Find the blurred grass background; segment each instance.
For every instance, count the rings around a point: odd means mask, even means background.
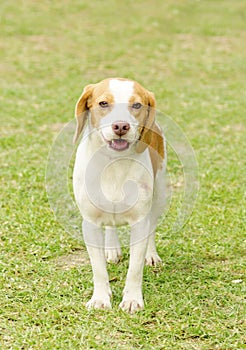
[[[0,343],[2,349],[193,349],[225,350],[245,348],[245,83],[245,2],[241,0],[195,1],[162,0],[87,2],[75,0],[49,1],[1,1],[1,193],[1,255]],[[156,95],[158,109],[172,116],[189,138],[199,163],[200,189],[198,200],[190,222],[175,235],[169,228],[168,219],[159,229],[158,248],[165,267],[156,269],[146,268],[144,278],[145,312],[130,316],[117,310],[127,269],[127,252],[120,266],[109,266],[113,295],[113,310],[109,312],[88,312],[83,305],[92,293],[91,270],[82,244],[68,235],[55,219],[50,209],[45,190],[45,169],[49,150],[59,130],[73,118],[74,105],[84,86],[110,76],[121,76],[137,80]],[[170,149],[169,171],[175,173],[176,161]]]

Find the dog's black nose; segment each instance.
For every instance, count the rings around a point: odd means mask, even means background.
[[[120,136],[124,135],[128,132],[130,128],[130,124],[126,122],[120,121],[116,122],[112,124],[112,129],[116,135]]]

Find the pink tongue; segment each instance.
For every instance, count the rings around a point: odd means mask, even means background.
[[[111,147],[114,149],[119,150],[123,150],[127,148],[128,146],[128,142],[126,140],[120,139],[115,139],[117,140],[113,140],[111,143]]]

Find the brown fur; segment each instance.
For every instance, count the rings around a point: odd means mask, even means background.
[[[132,102],[135,100],[135,102],[141,102],[144,106],[148,106],[148,108],[145,108],[141,121],[141,127],[139,144],[137,146],[137,152],[141,153],[148,147],[151,159],[153,170],[155,175],[158,169],[160,169],[164,158],[164,142],[162,133],[160,129],[155,122],[155,111],[156,103],[155,99],[154,94],[145,89],[137,83],[135,83],[135,94],[133,95]],[[141,99],[141,101],[137,100]]]
[[[149,150],[150,155],[154,174],[154,177],[156,174],[158,169],[161,169],[162,165],[162,163],[165,157],[164,150],[164,142],[163,138],[162,133],[157,124],[154,124],[154,126],[152,129],[152,134],[150,143],[148,148]]]
[[[84,89],[78,101],[77,102],[75,109],[75,113],[77,120],[77,125],[74,137],[73,142],[76,143],[79,137],[82,132],[85,125],[88,113],[87,114],[88,108],[88,99],[89,99],[91,95],[95,85],[91,84],[92,85],[87,85]]]

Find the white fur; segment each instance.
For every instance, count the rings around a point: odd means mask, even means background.
[[[138,139],[139,135],[138,130],[138,124],[135,118],[129,112],[126,104],[121,104],[114,107],[112,111],[112,112],[107,115],[108,116],[102,118],[100,122],[100,128],[102,133],[105,140],[110,141],[115,138],[115,135],[112,129],[112,123],[123,120],[128,123],[130,124],[130,129],[127,134],[122,136],[122,138],[127,140],[127,141],[131,143]]]
[[[110,300],[111,292],[109,285],[105,255],[108,261],[116,262],[120,259],[121,253],[120,246],[115,227],[124,224],[129,224],[131,228],[130,262],[122,301],[119,307],[129,312],[134,312],[144,307],[142,292],[142,278],[144,262],[150,265],[158,264],[161,260],[156,251],[154,238],[157,219],[162,214],[165,201],[164,197],[165,185],[164,180],[165,164],[157,173],[154,182],[152,165],[148,149],[141,153],[134,152],[134,145],[125,151],[119,152],[109,149],[106,144],[102,142],[99,131],[87,127],[77,151],[73,177],[73,182],[75,198],[83,218],[83,233],[93,270],[94,290],[92,298],[87,304],[87,308],[111,308]],[[127,104],[133,92],[133,82],[123,81],[112,79],[109,85],[110,91],[113,95],[116,103],[113,109],[103,120],[101,124],[105,139],[112,137],[109,127],[115,120],[119,120],[129,122],[133,131],[128,133],[124,136],[132,142],[136,139],[137,131],[137,122],[125,105],[120,110],[118,104],[123,104]],[[106,225],[106,244],[102,229]]]
[[[134,86],[134,82],[130,81],[123,81],[116,79],[112,79],[109,83],[109,87],[110,91],[113,95],[115,104],[126,104],[130,101],[129,100],[133,93]]]

